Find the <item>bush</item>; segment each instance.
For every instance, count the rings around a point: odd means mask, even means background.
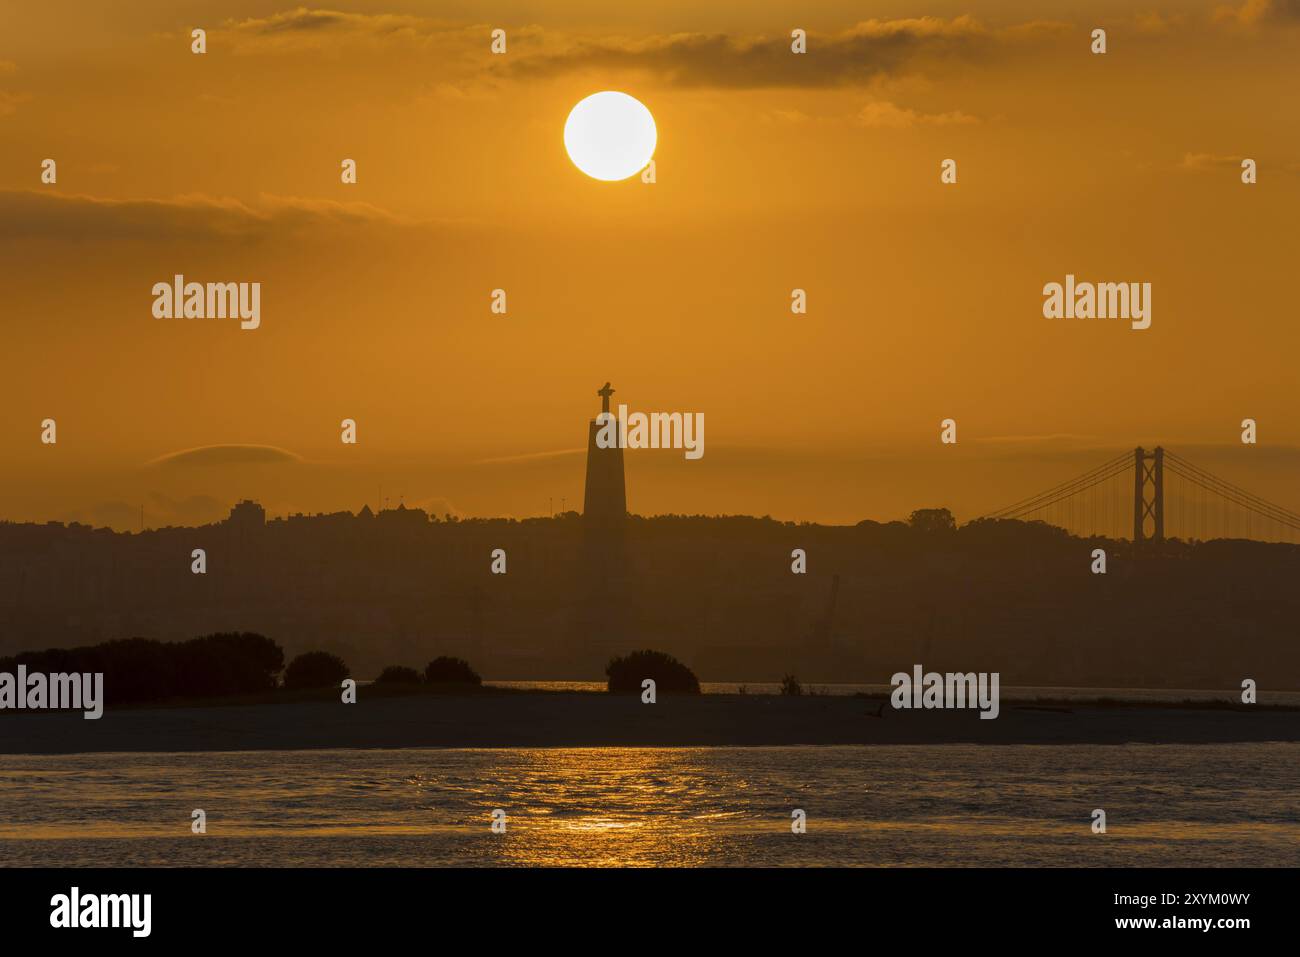
[[[183,642],[176,646],[176,679],[178,694],[187,697],[207,697],[268,692],[276,687],[278,676],[284,666],[284,653],[277,644],[264,636],[253,633],[217,633]]]
[[[424,676],[425,682],[440,684],[464,684],[481,685],[482,679],[465,660],[458,658],[445,656],[441,656],[427,663]]]
[[[780,694],[784,696],[799,696],[803,694],[803,687],[794,674],[786,674],[781,680]]]
[[[404,666],[387,666],[375,680],[375,684],[418,684],[422,678],[416,669]]]
[[[256,633],[218,633],[171,644],[143,638],[119,639],[91,646],[22,652],[12,658],[0,659],[0,671],[13,672],[20,663],[30,671],[52,673],[103,672],[106,704],[110,705],[163,700],[174,698],[200,698],[264,693],[274,689],[284,662],[283,652],[274,641]]]
[[[642,650],[612,659],[607,666],[608,690],[612,693],[641,693],[643,680],[648,678],[655,681],[657,693],[700,694],[699,681],[690,669],[667,653],[650,650]]]
[[[285,671],[284,685],[287,690],[313,689],[340,685],[342,681],[350,676],[350,671],[346,663],[336,655],[322,651],[311,651],[298,656],[291,661]]]

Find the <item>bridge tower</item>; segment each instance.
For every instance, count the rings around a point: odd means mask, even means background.
[[[1134,497],[1134,528],[1133,539],[1135,543],[1150,541],[1160,542],[1164,540],[1163,447],[1157,447],[1151,452],[1147,452],[1141,447],[1136,447],[1134,455],[1135,484]],[[1146,535],[1146,521],[1149,516],[1152,520],[1153,530],[1151,535]],[[1148,498],[1148,485],[1151,493]]]

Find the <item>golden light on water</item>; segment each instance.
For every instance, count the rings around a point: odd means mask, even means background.
[[[62,755],[55,773],[45,769],[45,756],[10,756],[10,774],[0,773],[0,839],[13,863],[62,859],[147,862],[160,865],[249,866],[268,857],[301,866],[678,866],[939,865],[979,860],[1005,867],[1040,862],[1117,865],[1165,860],[1175,847],[1182,860],[1221,861],[1227,846],[1238,860],[1280,860],[1295,853],[1300,829],[1293,821],[1297,744],[1260,745],[1134,746],[1125,749],[1006,745],[993,754],[980,745],[917,746],[825,747],[478,749],[203,754],[177,765],[174,755]],[[1071,810],[1103,781],[1126,782],[1148,765],[1199,786],[1155,804],[1139,794],[1124,808],[1103,850]],[[167,816],[177,794],[200,789],[224,815],[205,840],[177,841]],[[1194,795],[1211,785],[1224,794],[1212,820]],[[807,833],[791,833],[791,810],[807,811]],[[506,833],[493,833],[490,824],[495,808],[507,813]],[[1242,819],[1253,801],[1268,809],[1265,817]],[[1267,767],[1279,783],[1261,786],[1258,767]]]

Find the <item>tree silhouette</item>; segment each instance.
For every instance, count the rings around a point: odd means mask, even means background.
[[[404,666],[386,666],[375,680],[375,684],[418,684],[421,679],[421,675],[416,669]]]
[[[91,646],[23,652],[10,658],[0,659],[0,671],[13,672],[18,664],[24,664],[29,671],[49,673],[103,672],[108,705],[180,698],[201,698],[263,693],[273,690],[284,664],[284,653],[276,642],[255,632],[217,633],[176,643],[140,638],[119,639]]]
[[[441,656],[426,664],[424,677],[427,683],[436,684],[464,684],[481,685],[482,679],[465,660],[458,658],[445,656]]]
[[[298,656],[291,661],[285,671],[284,685],[287,690],[302,690],[336,686],[351,675],[346,663],[338,656],[322,651],[311,651]]]
[[[929,508],[914,510],[909,516],[908,523],[911,528],[924,533],[956,531],[956,523],[952,513],[946,508]]]
[[[667,693],[700,694],[699,680],[688,667],[666,653],[652,650],[633,651],[626,656],[613,658],[607,666],[608,690],[612,693],[641,693],[643,681],[648,678],[656,682],[656,690]]]

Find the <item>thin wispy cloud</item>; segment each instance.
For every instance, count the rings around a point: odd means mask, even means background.
[[[1300,21],[1300,0],[1245,0],[1237,5],[1229,4],[1217,7],[1212,18],[1218,23],[1240,27],[1252,27],[1272,23],[1280,23],[1288,21]]]
[[[444,84],[451,69],[483,79],[533,80],[583,71],[640,71],[675,86],[735,89],[863,85],[879,77],[925,64],[1001,62],[1017,49],[1032,50],[1045,38],[1077,29],[1063,22],[1036,20],[1005,26],[988,26],[973,16],[871,19],[823,33],[809,33],[807,55],[791,56],[789,34],[768,35],[686,32],[635,37],[576,33],[527,25],[508,27],[510,57],[485,61],[482,55],[491,27],[487,24],[454,23],[406,14],[372,14],[300,7],[264,17],[230,20],[213,33],[239,55],[336,51],[345,47],[371,46],[389,56],[436,51]]]
[[[806,55],[791,55],[789,35],[759,37],[687,33],[632,39],[612,37],[578,41],[562,53],[531,56],[526,53],[512,65],[515,76],[542,77],[583,70],[640,70],[677,86],[745,89],[772,87],[827,87],[868,84],[879,77],[927,63],[976,62],[1006,55],[1014,47],[1029,47],[1042,38],[1071,29],[1067,24],[1039,20],[1004,28],[992,28],[969,16],[947,19],[932,17],[865,21],[838,32],[809,35]]]
[[[144,464],[151,468],[224,467],[231,466],[300,464],[304,461],[298,454],[275,446],[244,444],[225,444],[192,448],[165,454]]]
[[[365,13],[300,7],[267,16],[228,20],[214,32],[214,37],[229,46],[235,55],[252,55],[336,50],[346,47],[381,47],[390,53],[404,49],[425,50],[436,45],[444,47],[447,54],[453,54],[459,45],[466,52],[481,52],[491,29],[487,25],[455,23],[407,14],[383,13]],[[510,31],[519,40],[537,32],[537,27]]]
[[[483,459],[474,462],[475,465],[489,465],[526,463],[585,454],[586,449],[579,447],[568,449],[554,450]]]
[[[924,126],[974,125],[980,122],[979,118],[960,111],[951,111],[940,113],[927,113],[899,106],[889,101],[878,101],[867,104],[854,116],[854,122],[858,125],[870,128],[886,128],[897,129]]]
[[[328,226],[374,226],[416,228],[446,225],[450,222],[411,219],[367,203],[301,198],[262,194],[252,204],[236,199],[194,195],[163,199],[113,199],[31,190],[0,190],[0,239],[147,240],[211,240],[256,241],[283,234],[307,234]]]
[[[1240,166],[1241,157],[1206,153],[1195,153],[1187,152],[1183,157],[1179,165],[1181,169],[1194,172],[1201,172]]]

